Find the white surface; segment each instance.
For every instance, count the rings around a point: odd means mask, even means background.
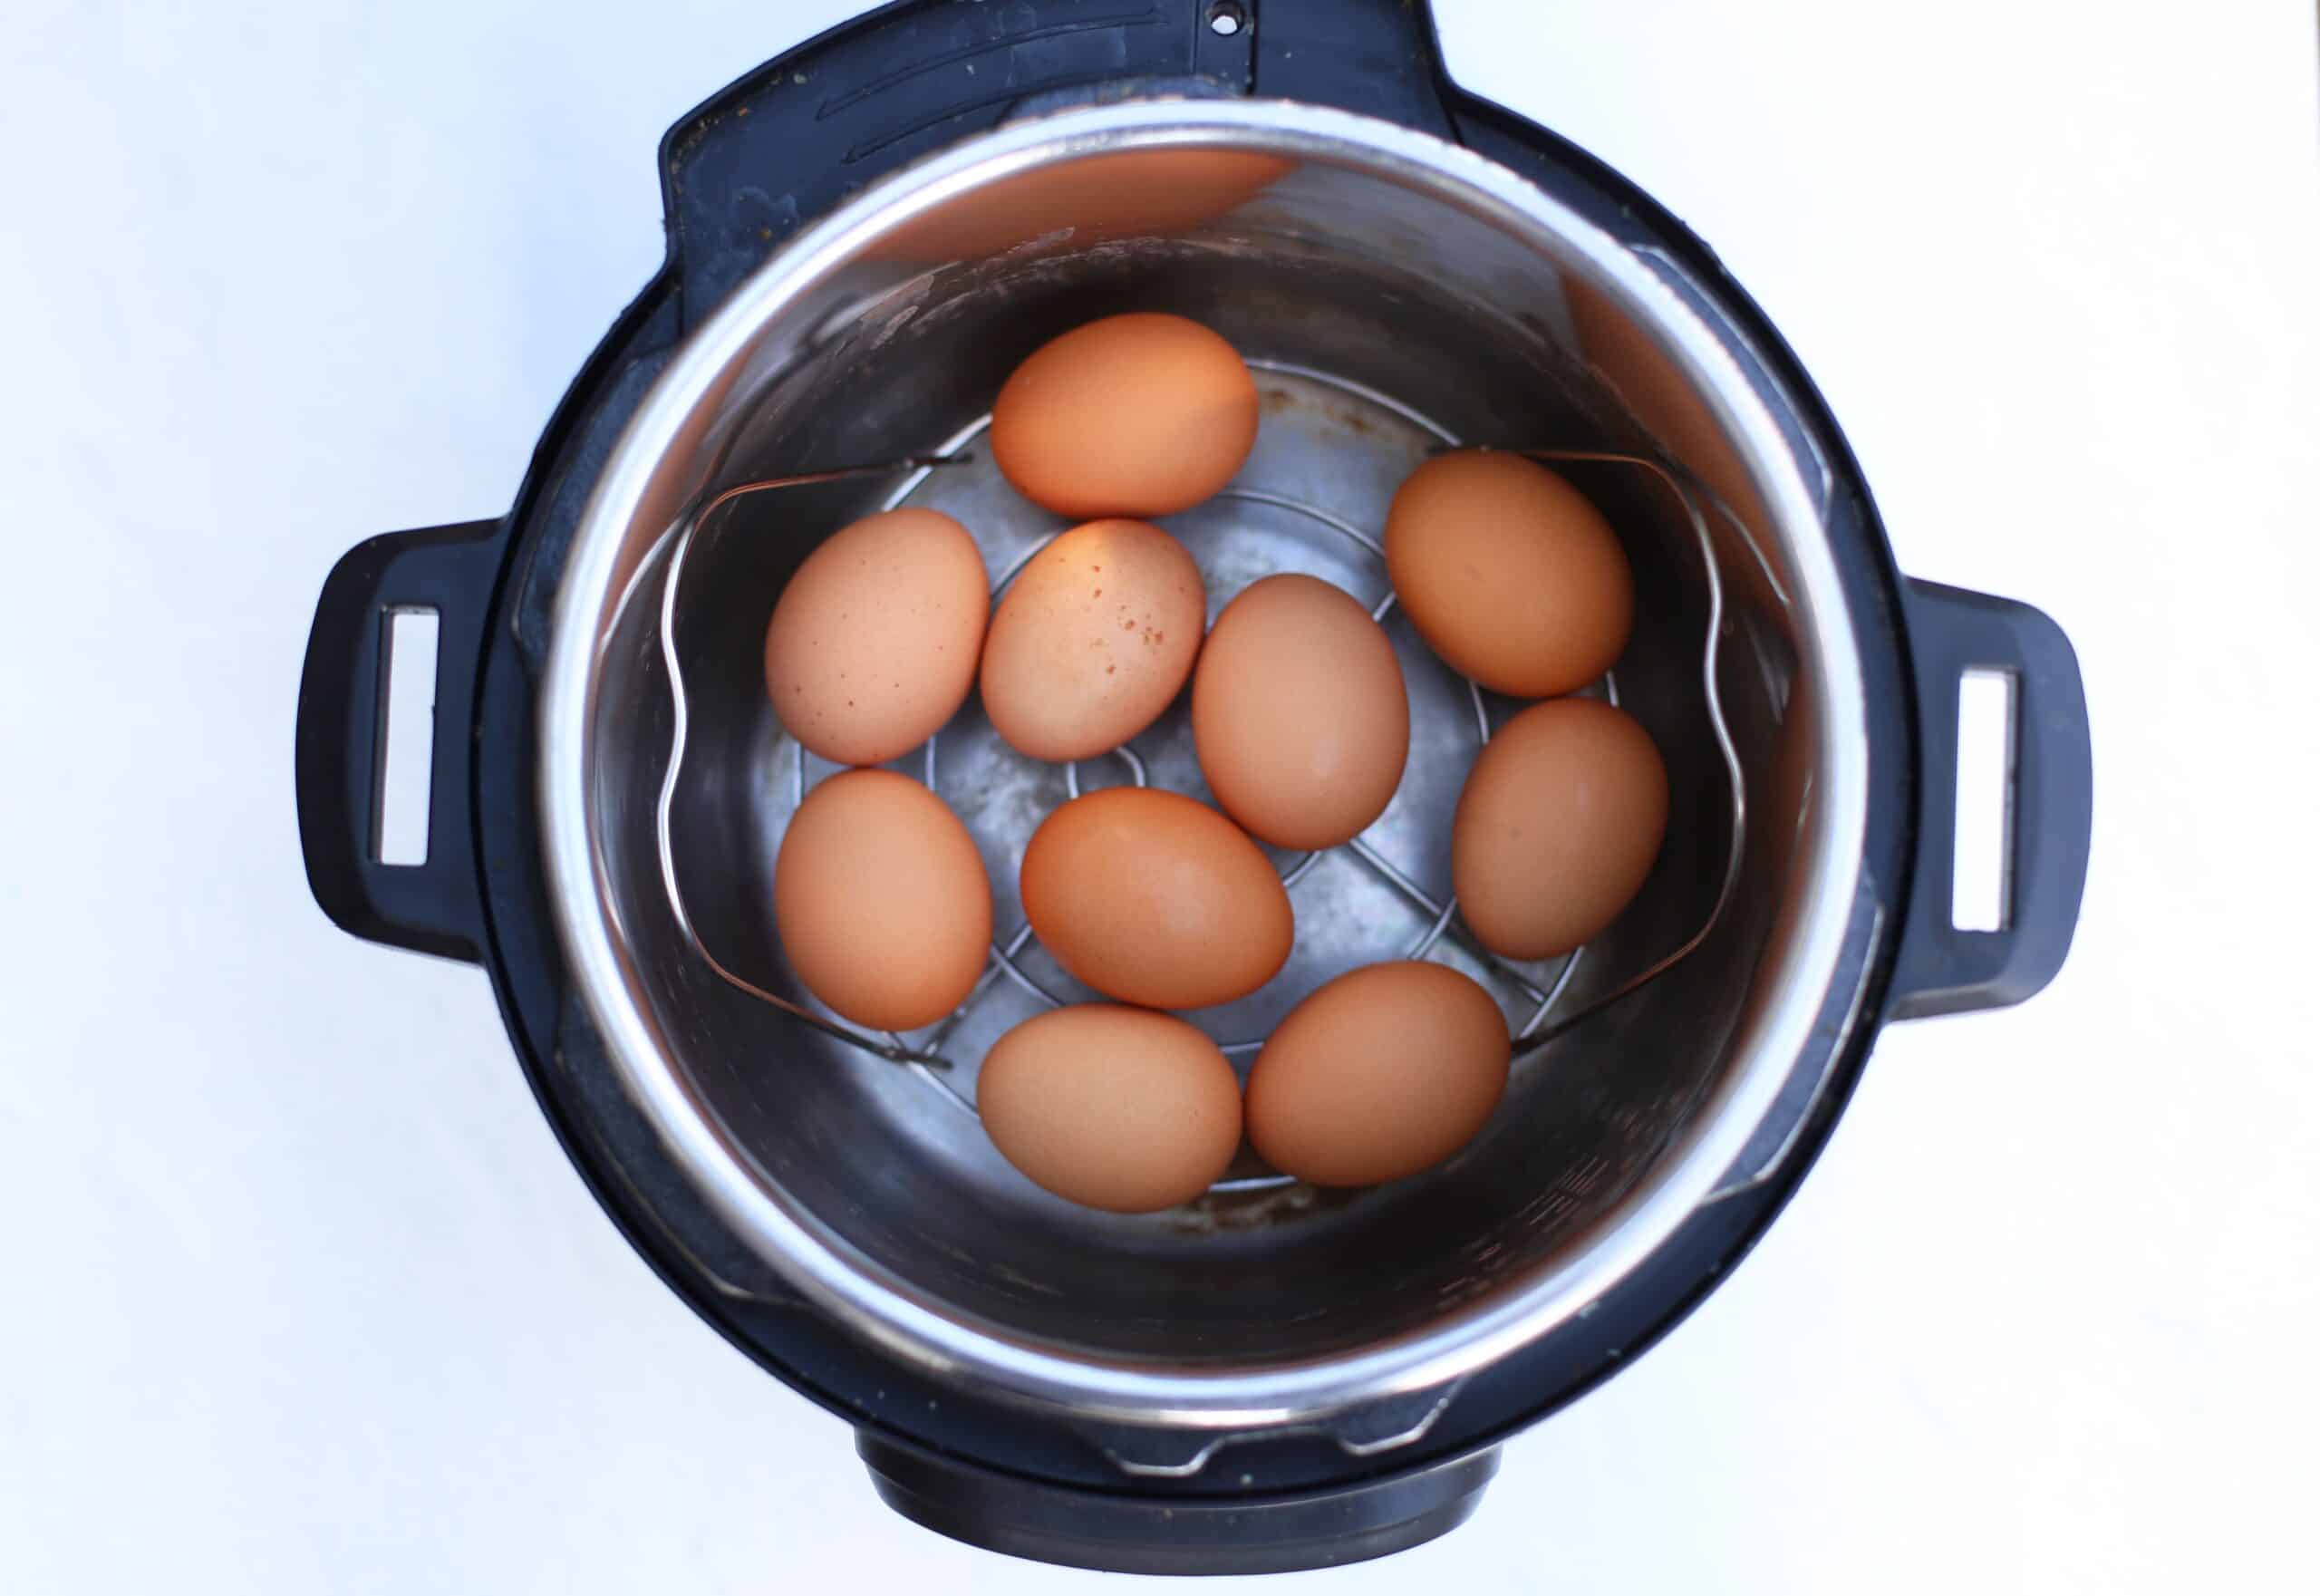
[[[12,1591],[1081,1590],[1096,1577],[1009,1563],[912,1530],[874,1502],[840,1426],[752,1369],[662,1288],[602,1219],[538,1117],[477,972],[363,946],[330,929],[306,895],[291,815],[290,716],[310,605],[331,560],[369,532],[498,513],[568,377],[661,254],[652,153],[663,126],[728,78],[851,10],[846,0],[774,5],[458,3],[165,7],[15,0],[0,57],[0,1158],[10,1282],[0,1323],[0,1587]],[[2313,9],[2298,0],[2209,8],[1963,0],[1931,12],[1829,0],[1443,3],[1445,51],[1462,80],[1560,128],[1656,192],[1713,241],[1793,342],[1851,431],[1908,569],[2046,605],[2078,643],[2095,717],[2099,836],[2079,947],[2057,985],[2020,1011],[1895,1030],[1803,1195],[1726,1289],[1635,1369],[1521,1442],[1474,1524],[1401,1560],[1296,1581],[1309,1591],[1799,1591],[2278,1588],[2307,1566],[2320,1290],[2320,1032],[2312,978],[2320,445],[2320,166]]]

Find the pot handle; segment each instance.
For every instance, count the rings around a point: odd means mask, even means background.
[[[302,846],[311,890],[324,913],[343,930],[367,940],[461,960],[478,960],[484,934],[470,811],[471,730],[484,624],[504,551],[505,523],[483,521],[383,535],[361,543],[340,559],[325,581],[311,632],[300,685],[295,733],[295,773]],[[390,616],[402,611],[433,612],[439,619],[426,853],[420,864],[389,865],[379,858],[378,829],[383,771]]]
[[[1916,684],[1920,740],[1918,857],[1905,931],[1889,995],[1889,1016],[1903,1020],[2019,1004],[2043,989],[2062,968],[2073,939],[2085,882],[2092,827],[2091,747],[2084,689],[2074,651],[2060,627],[2041,611],[2012,600],[1912,579],[1904,604]],[[1960,681],[1977,670],[2000,672],[2012,682],[2013,719],[2009,780],[2007,900],[2001,930],[1961,930],[1952,922]]]

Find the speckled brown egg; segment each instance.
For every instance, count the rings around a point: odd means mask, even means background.
[[[1124,1213],[1153,1212],[1189,1202],[1223,1175],[1239,1148],[1242,1117],[1239,1080],[1218,1046],[1191,1024],[1166,1015],[1114,1005],[1082,1005],[1040,1014],[1011,1029],[991,1048],[981,1065],[975,1098],[985,1129],[1000,1153],[1030,1180],[1058,1196],[1097,1209]]]
[[[870,1028],[904,1030],[933,1023],[962,1003],[986,965],[993,914],[988,877],[972,836],[939,797],[914,779],[884,769],[856,769],[831,776],[810,789],[788,823],[777,857],[774,887],[776,922],[784,953],[806,989],[842,1017]]]
[[[1206,601],[1200,574],[1189,553],[1171,535],[1140,521],[1110,519],[1087,523],[1055,538],[1015,577],[991,618],[980,671],[982,702],[998,734],[1015,750],[1036,759],[1061,761],[1092,758],[1125,742],[1153,723],[1182,689],[1202,644]]]
[[[1032,836],[1020,866],[1020,895],[1027,916],[1042,943],[1068,972],[1097,991],[1126,1002],[1156,1009],[1194,1009],[1232,1001],[1255,991],[1281,969],[1291,948],[1295,920],[1288,895],[1266,855],[1224,816],[1188,798],[1155,788],[1116,788],[1083,795],[1056,809]]]
[[[1400,782],[1411,733],[1406,692],[1393,644],[1363,606],[1343,590],[1310,576],[1286,574],[1262,578],[1238,595],[1221,613],[1204,644],[1193,682],[1192,716],[1199,764],[1220,807],[1253,836],[1283,847],[1320,849],[1343,843],[1368,827],[1388,806]]]
[[[1633,614],[1633,579],[1621,545],[1600,512],[1566,479],[1532,460],[1510,453],[1471,450],[1442,455],[1423,464],[1400,486],[1389,508],[1385,535],[1388,570],[1399,604],[1430,647],[1455,669],[1487,688],[1521,698],[1542,698],[1572,692],[1609,671],[1625,647]]]
[[[1650,737],[1634,719],[1615,707],[1590,700],[1565,699],[1532,705],[1508,721],[1481,751],[1464,784],[1453,822],[1453,877],[1461,914],[1483,944],[1504,957],[1529,961],[1569,953],[1606,928],[1640,890],[1660,849],[1668,819],[1670,794],[1663,759]]]
[[[1146,517],[1182,511],[1209,498],[1235,474],[1253,446],[1259,418],[1258,391],[1242,359],[1223,337],[1198,323],[1169,314],[1135,313],[1104,318],[1068,332],[1037,350],[1012,372],[995,401],[988,435],[994,459],[1010,484],[1036,503],[1067,517],[1126,516]]]
[[[1468,1143],[1495,1110],[1508,1078],[1512,1045],[1503,1014],[1487,991],[1461,972],[1430,962],[1404,961],[1361,967],[1321,986],[1277,1025],[1252,1069],[1244,1110],[1249,1140],[1275,1169],[1319,1185],[1352,1187],[1405,1177],[1441,1162]]]
[[[875,765],[896,758],[926,740],[959,710],[972,684],[989,611],[988,582],[979,549],[961,523],[937,511],[907,508],[860,518],[827,538],[807,556],[782,590],[767,633],[764,657],[767,688],[782,727],[802,745],[826,759],[846,765]]]

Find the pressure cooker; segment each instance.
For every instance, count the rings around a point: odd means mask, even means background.
[[[1506,1440],[1633,1361],[1729,1274],[1812,1164],[1886,1022],[2019,1002],[2056,974],[2071,940],[2087,864],[2092,775],[2083,685],[2064,635],[2025,605],[1900,577],[1845,439],[1793,355],[1706,246],[1648,197],[1577,148],[1450,81],[1424,5],[1394,0],[902,0],[759,66],[675,124],[660,149],[667,259],[577,374],[504,516],[370,538],[330,573],[314,621],[296,715],[296,808],[314,895],[358,937],[483,965],[544,1115],[610,1219],[701,1316],[769,1373],[853,1426],[875,1489],[901,1514],[961,1541],[1052,1562],[1151,1572],[1285,1571],[1378,1556],[1444,1533],[1474,1510]],[[997,1157],[972,1112],[974,1057],[1042,989],[1021,938],[994,945],[993,976],[942,1034],[950,1072],[815,1018],[773,933],[769,874],[785,818],[822,769],[781,731],[757,669],[764,625],[785,580],[822,537],[878,508],[939,503],[976,532],[994,569],[1047,532],[974,447],[1005,373],[1058,332],[1126,309],[1174,311],[1218,330],[1247,358],[1265,399],[1260,445],[1240,483],[1177,531],[1242,580],[1288,568],[1380,591],[1373,542],[1393,474],[1450,445],[1545,452],[1613,518],[1637,574],[1636,634],[1605,684],[1666,751],[1673,798],[1666,852],[1636,904],[1567,967],[1525,971],[1471,958],[1448,895],[1446,820],[1463,769],[1505,711],[1411,644],[1412,759],[1387,828],[1300,875],[1290,998],[1354,963],[1409,950],[1474,962],[1528,1026],[1498,1115],[1467,1151],[1428,1175],[1349,1193],[1253,1174],[1163,1215],[1098,1214],[1050,1198]],[[994,858],[1000,939],[1022,918],[1004,861],[1039,816],[1085,782],[1174,780],[1168,722],[1112,760],[1064,769],[1010,759],[970,710],[914,762]],[[2008,685],[2004,894],[1996,928],[1961,929],[1952,914],[1961,680],[1982,672]],[[388,864],[380,848],[389,639],[402,613],[433,612],[438,643],[424,859]]]

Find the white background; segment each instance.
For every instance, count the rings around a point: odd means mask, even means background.
[[[292,821],[291,710],[311,603],[334,556],[372,531],[498,514],[568,377],[661,256],[652,152],[662,127],[738,73],[846,14],[849,0],[153,5],[12,0],[0,60],[0,1587],[12,1591],[1088,1590],[1097,1576],[1015,1565],[911,1529],[874,1502],[841,1427],[757,1371],[691,1317],[603,1220],[539,1118],[476,971],[365,946],[329,928],[306,894]],[[2099,819],[2083,924],[2070,969],[2026,1009],[1895,1030],[1801,1199],[1726,1291],[1630,1372],[1520,1442],[1471,1526],[1390,1563],[1296,1579],[1296,1590],[1729,1592],[2280,1589],[2308,1578],[2320,1289],[2320,1015],[2313,965],[2320,433],[2320,110],[2309,0],[2190,7],[2102,0],[1442,3],[1445,49],[1458,77],[1573,136],[1654,191],[1713,242],[1793,342],[1851,431],[1909,570],[2046,605],[2078,643],[2095,720]]]

